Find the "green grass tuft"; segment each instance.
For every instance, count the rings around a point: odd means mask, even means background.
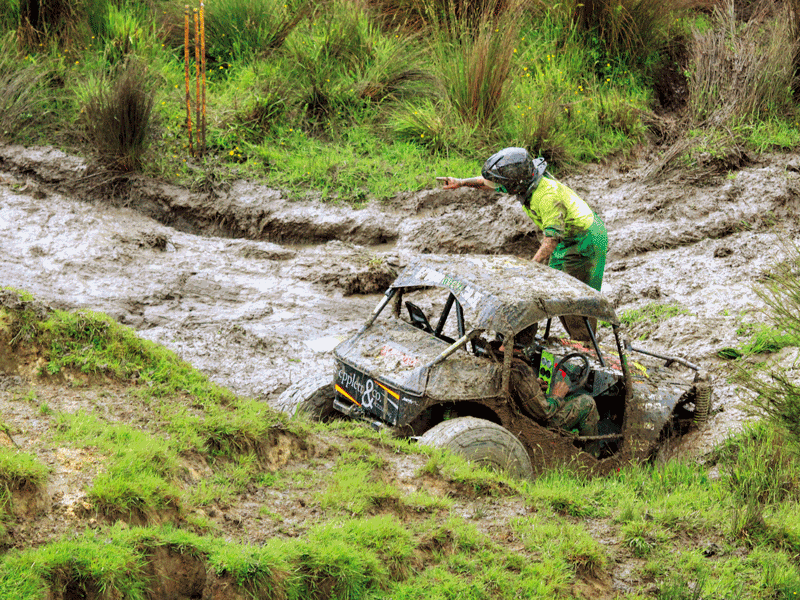
[[[5,513],[10,512],[14,492],[35,490],[44,485],[50,472],[50,468],[38,461],[35,456],[25,452],[0,446],[0,520],[3,520]]]
[[[624,310],[620,316],[620,321],[627,326],[631,326],[643,322],[648,323],[659,323],[676,316],[690,314],[690,311],[681,305],[674,303],[664,303],[652,302],[635,309]]]

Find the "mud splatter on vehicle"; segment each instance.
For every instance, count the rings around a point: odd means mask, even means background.
[[[424,255],[403,269],[360,330],[335,348],[336,373],[288,387],[276,405],[286,412],[306,411],[321,419],[339,413],[419,439],[423,443],[447,447],[468,457],[525,476],[568,461],[582,466],[601,474],[626,461],[643,461],[652,456],[665,436],[683,432],[708,415],[710,385],[704,372],[685,359],[638,352],[623,340],[620,321],[606,297],[565,273],[510,256],[472,256]],[[510,391],[513,360],[524,360],[542,382],[549,383],[556,373],[566,374],[572,383],[571,394],[588,394],[593,398],[600,416],[598,435],[580,435],[575,431],[563,431],[538,421]],[[583,344],[555,334],[560,316],[581,316],[589,341]],[[595,320],[603,324],[596,332],[592,325]],[[593,454],[584,451],[593,443]]]

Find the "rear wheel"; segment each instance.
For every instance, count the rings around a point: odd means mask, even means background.
[[[459,417],[441,422],[424,433],[418,440],[420,444],[447,449],[466,458],[508,473],[517,477],[531,477],[533,472],[529,456],[519,439],[506,429],[490,421],[473,417]]]
[[[325,421],[329,420],[337,413],[333,407],[334,395],[334,389],[333,376],[329,374],[319,374],[304,379],[289,386],[278,398],[272,406],[280,412],[293,416],[299,413],[305,413],[313,420]]]

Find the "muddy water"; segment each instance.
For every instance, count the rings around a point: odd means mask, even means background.
[[[513,252],[529,258],[536,249],[536,230],[512,198],[461,190],[448,192],[433,189],[360,210],[311,202],[289,202],[278,192],[240,181],[221,193],[197,194],[141,180],[130,186],[123,201],[84,194],[74,183],[86,168],[80,161],[51,150],[0,147],[0,285],[25,289],[55,307],[100,310],[165,346],[235,392],[267,400],[312,371],[332,369],[331,347],[355,331],[377,302],[393,271],[418,252]],[[710,371],[716,385],[712,416],[705,428],[689,437],[676,453],[702,453],[746,420],[742,395],[725,380],[730,366],[715,355],[720,348],[744,342],[738,331],[743,323],[765,319],[752,286],[782,254],[782,239],[797,239],[800,180],[797,156],[779,156],[731,175],[691,182],[678,175],[656,182],[644,182],[635,168],[626,173],[595,167],[565,179],[603,216],[608,228],[611,247],[603,290],[621,311],[652,302],[679,303],[688,312],[656,325],[635,325],[629,333],[634,344],[657,353],[676,354]]]

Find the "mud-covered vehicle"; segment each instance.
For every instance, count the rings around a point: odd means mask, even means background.
[[[315,376],[289,387],[279,398],[276,407],[286,412],[304,411],[323,420],[340,413],[418,439],[421,443],[448,448],[471,459],[488,463],[522,476],[568,461],[601,473],[628,460],[646,460],[668,439],[707,417],[712,387],[703,372],[685,359],[645,353],[625,345],[617,315],[604,295],[566,274],[535,263],[506,256],[423,256],[402,271],[358,333],[335,347],[336,374]],[[544,383],[559,373],[568,375],[572,392],[592,395],[600,416],[597,436],[583,436],[539,423],[511,391],[511,367],[514,360],[525,360]],[[583,329],[575,331],[575,318]],[[593,454],[583,451],[591,444]]]

